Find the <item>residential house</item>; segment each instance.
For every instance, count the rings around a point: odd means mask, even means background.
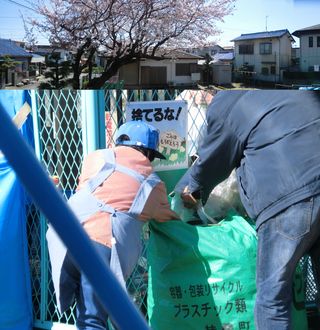
[[[216,44],[211,46],[207,46],[199,49],[192,49],[188,51],[194,54],[201,55],[206,59],[198,61],[198,63],[203,65],[203,82],[205,85],[209,85],[213,84],[218,85],[227,85],[231,84],[232,80],[232,70],[233,66],[234,54],[233,47],[222,47]],[[209,68],[207,67],[209,63]]]
[[[290,71],[300,71],[299,65],[300,61],[300,47],[292,47],[291,54],[292,64],[292,68],[291,66]]]
[[[227,51],[225,50],[215,54],[212,59],[212,63],[228,64],[232,65],[234,60],[234,53],[233,49]]]
[[[185,51],[188,53],[195,55],[201,56],[205,58],[208,54],[209,55],[213,62],[217,62],[233,64],[232,63],[234,55],[234,51],[233,47],[222,47],[216,44],[215,45],[202,47],[203,48],[195,48],[187,50]]]
[[[62,48],[50,45],[38,45],[34,47],[33,52],[34,53],[39,55],[45,57],[46,60],[50,59],[51,56],[56,54],[59,55],[59,61],[63,62],[71,60],[73,56],[71,51],[70,50],[62,49]]]
[[[15,41],[8,39],[0,39],[0,68],[3,67],[0,70],[0,89],[3,85],[8,84],[15,85],[20,82],[24,79],[29,78],[29,67],[32,55],[19,46],[17,44]],[[5,67],[5,62],[8,63],[8,59],[12,60],[13,64],[13,67]],[[3,64],[1,67],[1,63]]]
[[[150,87],[153,88],[166,88],[172,86],[192,86],[197,84],[201,79],[201,68],[198,64],[198,61],[203,57],[182,52],[175,51],[169,54],[163,55],[162,60],[148,59],[141,59],[133,63],[121,67],[118,73],[117,78],[118,81],[123,81],[126,88],[135,88],[139,87],[146,88]]]
[[[37,76],[41,75],[45,69],[45,57],[35,53],[30,53],[32,54],[31,65],[30,75]]]
[[[254,79],[269,82],[282,82],[282,72],[291,66],[291,49],[294,39],[287,29],[271,31],[244,34],[232,40],[235,45],[235,55],[234,66],[235,76],[241,76],[245,72],[251,72],[251,75]]]
[[[208,55],[212,58],[215,54],[225,51],[226,50],[222,47],[216,44],[211,45],[205,46],[201,48],[194,48],[186,50],[186,52],[196,55],[204,57],[207,55]]]
[[[29,77],[34,77],[34,78],[40,75],[44,69],[45,65],[45,57],[40,55],[33,52],[32,49],[38,46],[32,45],[32,46],[27,43],[24,41],[13,41],[17,44],[16,45],[22,48],[28,52],[32,55],[31,61],[29,67]]]
[[[212,62],[211,60],[210,64],[212,68],[212,80],[214,84],[221,85],[230,85],[232,82],[232,76],[234,57],[234,52],[233,48],[229,49],[225,49],[213,55]]]
[[[305,72],[316,71],[320,71],[320,24],[308,27],[292,32],[294,33],[292,34],[300,39],[300,71]]]
[[[232,82],[232,72],[234,55],[232,50],[230,51],[226,51],[222,50],[224,51],[215,54],[211,60],[205,59],[198,61],[198,64],[201,64],[203,67],[203,83],[206,85],[230,85]]]

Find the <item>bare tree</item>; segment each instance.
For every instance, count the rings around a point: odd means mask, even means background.
[[[20,13],[21,18],[23,22],[25,33],[24,40],[26,44],[25,43],[25,48],[30,51],[33,51],[37,43],[37,39],[36,34],[34,31],[34,27],[27,24],[29,23],[25,20],[25,19],[22,13]]]
[[[31,23],[40,31],[47,33],[50,43],[68,49],[72,48],[75,54],[73,65],[73,88],[79,88],[79,81],[80,75],[85,69],[89,74],[88,88],[101,88],[108,79],[118,72],[120,67],[142,58],[160,59],[170,50],[201,46],[208,42],[208,38],[213,37],[219,33],[215,23],[223,20],[224,16],[232,13],[234,0],[118,0],[52,0],[49,6],[47,1],[38,2],[35,6],[36,11],[41,15],[42,19]],[[92,78],[91,74],[93,57],[98,52],[104,55],[107,60],[101,76]]]

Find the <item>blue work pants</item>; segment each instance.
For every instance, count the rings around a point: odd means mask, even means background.
[[[291,206],[279,214],[263,223],[258,229],[258,244],[257,267],[256,281],[257,285],[257,292],[255,308],[255,322],[257,330],[289,330],[293,329],[291,313],[293,294],[293,277],[299,260],[310,251],[313,247],[320,246],[320,194]]]
[[[110,330],[107,323],[108,319],[108,315],[104,308],[98,299],[91,284],[83,273],[79,271],[71,256],[68,252],[64,264],[64,271],[67,272],[71,285],[75,287],[76,309],[76,325],[78,330]],[[110,264],[111,249],[101,244],[92,241],[97,250],[98,254],[102,257],[106,264]]]

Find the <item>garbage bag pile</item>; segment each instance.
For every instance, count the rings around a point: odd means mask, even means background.
[[[150,223],[150,237],[148,247],[148,311],[149,323],[153,330],[181,330],[188,329],[192,330],[255,329],[254,322],[254,309],[256,290],[255,277],[257,246],[257,237],[254,225],[251,220],[245,218],[246,214],[240,199],[235,172],[231,172],[230,177],[214,188],[209,197],[205,207],[199,203],[195,211],[184,208],[179,191],[171,195],[171,207],[181,216],[182,221],[172,221],[164,223]],[[294,301],[299,303],[293,305],[294,330],[307,329],[306,311],[304,307],[304,283],[302,271],[298,267],[294,280]]]
[[[213,224],[217,223],[226,217],[230,212],[235,213],[245,218],[247,217],[245,210],[241,201],[237,183],[236,172],[233,170],[229,177],[214,188],[210,194],[205,205],[203,206],[200,201],[195,209],[189,209],[184,207],[183,202],[180,196],[180,191],[174,191],[169,196],[171,203],[171,207],[180,217],[182,221],[191,224]]]
[[[148,314],[150,326],[154,330],[182,330],[186,329],[201,330],[214,329],[218,330],[227,329],[254,329],[253,311],[256,291],[255,286],[255,266],[257,239],[254,228],[250,226],[248,222],[239,216],[230,216],[216,225],[196,226],[179,221],[172,221],[164,223],[150,223],[151,233],[148,246]]]

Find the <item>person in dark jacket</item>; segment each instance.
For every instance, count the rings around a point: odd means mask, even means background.
[[[260,91],[226,91],[218,92],[207,110],[207,130],[198,152],[199,156],[197,161],[189,170],[182,183],[176,187],[185,203],[192,207],[200,200],[205,203],[210,193],[214,187],[228,177],[232,170],[236,168],[238,184],[242,202],[249,216],[255,220],[258,237],[257,268],[256,280],[257,288],[255,311],[255,321],[257,330],[292,329],[291,311],[293,275],[299,260],[320,242],[320,93],[315,91]]]

